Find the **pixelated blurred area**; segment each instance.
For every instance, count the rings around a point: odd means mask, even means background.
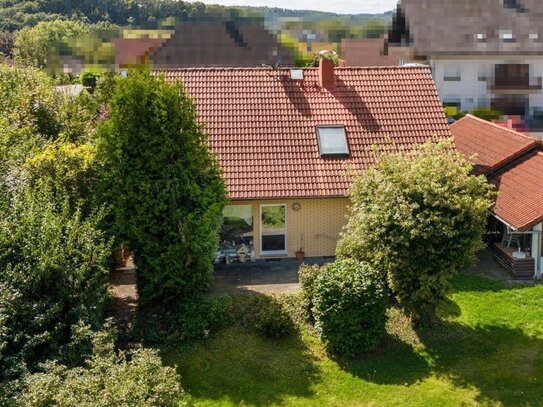
[[[22,4],[0,8],[0,51],[9,62],[14,56],[14,33],[26,40],[28,46],[42,42],[46,48],[37,54],[20,52],[18,56],[25,64],[44,68],[53,75],[77,76],[86,71],[97,73],[119,71],[145,65],[155,69],[169,69],[199,67],[256,67],[303,66],[314,65],[318,54],[323,51],[339,52],[342,38],[378,38],[388,31],[392,12],[381,14],[344,15],[315,11],[300,11],[263,7],[234,7],[164,0],[157,4],[150,1],[138,2],[137,7],[125,2],[113,2],[105,9],[92,6],[96,1],[84,0],[73,5],[50,2],[25,8]]]
[[[538,138],[543,130],[543,96],[542,87],[543,65],[543,3],[539,0],[479,0],[475,1],[461,0],[456,1],[440,0],[402,0],[396,10],[383,48],[387,56],[397,56],[399,64],[414,63],[423,63],[431,66],[439,94],[451,122],[469,113],[485,119],[494,121],[519,131],[531,132]]]
[[[234,7],[164,0],[156,4],[152,1],[143,1],[135,5],[120,1],[109,4],[107,10],[92,6],[96,1],[84,0],[74,4],[52,2],[34,7],[8,6],[0,9],[0,51],[5,63],[20,62],[47,70],[61,83],[70,83],[82,73],[122,72],[135,67],[148,66],[152,69],[165,69],[235,67],[266,67],[270,68],[315,66],[323,54],[331,56],[337,66],[407,66],[420,63],[431,67],[436,86],[448,119],[451,123],[469,113],[539,137],[543,135],[543,0],[401,0],[391,11],[380,14],[341,14],[262,7]]]

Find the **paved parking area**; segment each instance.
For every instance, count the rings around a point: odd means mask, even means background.
[[[215,264],[215,278],[212,292],[216,295],[224,294],[239,295],[248,295],[260,293],[267,294],[275,293],[280,294],[296,293],[301,288],[298,279],[298,271],[302,262],[294,259],[278,259],[273,261],[259,260],[255,262],[224,264]],[[133,269],[127,268],[127,270],[119,270],[111,275],[110,280],[115,299],[112,313],[120,326],[129,328],[136,310],[137,296],[135,281],[135,274]],[[525,284],[534,284],[534,281],[518,281],[514,280],[494,262],[492,252],[487,248],[479,253],[477,263],[467,272],[487,276],[501,281],[510,286]],[[334,260],[330,257],[305,258],[304,263],[309,264],[323,264]]]
[[[258,293],[269,294],[285,294],[298,292],[300,288],[298,280],[298,270],[302,262],[292,259],[283,259],[271,261],[259,260],[253,263],[234,263],[227,265],[219,264],[215,266],[215,280],[213,288],[213,294],[249,295]],[[490,249],[485,249],[480,252],[476,263],[467,272],[489,277],[501,281],[508,286],[535,284],[533,280],[525,281],[512,279],[510,275],[496,264]],[[321,264],[332,261],[334,259],[318,257],[303,260],[308,264]]]
[[[314,257],[316,258],[306,258],[303,262],[293,259],[256,260],[256,262],[238,263],[233,263],[228,265],[218,264],[215,267],[215,280],[213,288],[213,294],[244,294],[249,295],[259,293],[269,294],[274,293],[281,294],[297,292],[300,288],[298,280],[298,269],[302,263],[311,264],[323,264],[334,260],[332,258]]]

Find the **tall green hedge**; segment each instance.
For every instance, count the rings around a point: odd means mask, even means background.
[[[134,252],[137,269],[137,281],[141,304],[177,302],[190,302],[208,289],[212,279],[213,258],[218,242],[218,232],[222,219],[221,215],[225,200],[225,188],[217,162],[208,147],[206,133],[197,121],[195,106],[179,84],[168,84],[161,76],[153,76],[148,72],[130,72],[128,78],[118,80],[109,105],[109,118],[98,129],[99,154],[104,170],[104,197],[113,210],[113,224],[118,238]]]

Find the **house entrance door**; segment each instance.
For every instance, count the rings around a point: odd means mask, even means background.
[[[261,234],[260,247],[261,256],[286,255],[287,253],[287,233],[286,204],[275,204],[273,205],[262,205],[260,209],[260,230]]]

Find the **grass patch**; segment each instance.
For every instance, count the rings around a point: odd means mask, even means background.
[[[470,405],[536,406],[543,405],[543,325],[541,321],[541,306],[543,302],[543,286],[507,288],[500,283],[483,277],[461,275],[455,279],[453,292],[439,308],[440,320],[430,328],[414,329],[398,310],[389,310],[388,334],[378,351],[355,360],[342,360],[329,357],[312,330],[304,327],[286,339],[278,340],[265,339],[239,324],[222,331],[217,335],[183,350],[171,348],[164,352],[164,363],[178,365],[184,386],[194,406],[261,406],[276,405],[309,406],[447,406]]]

